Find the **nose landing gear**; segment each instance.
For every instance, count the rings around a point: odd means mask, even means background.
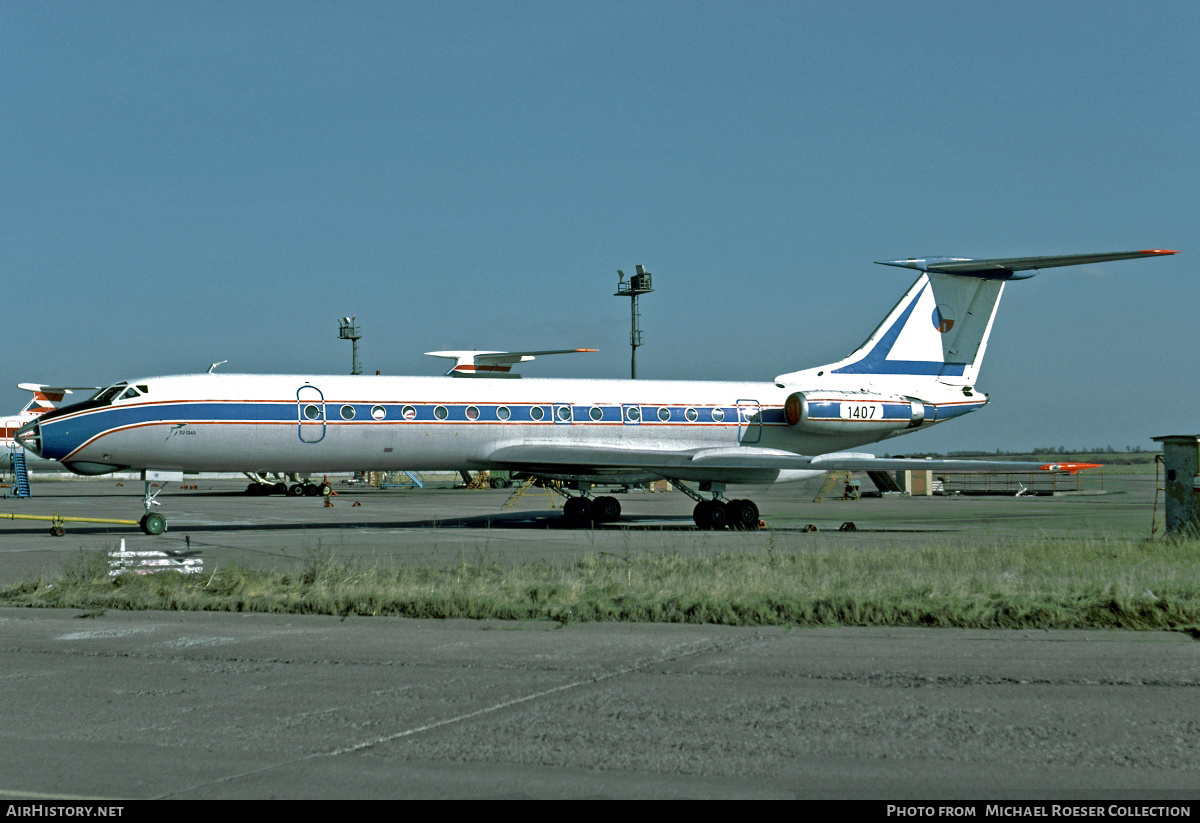
[[[146,513],[139,521],[139,526],[144,533],[148,535],[158,535],[164,532],[167,526],[166,520],[163,515],[156,513]]]
[[[167,521],[164,515],[150,511],[152,507],[161,505],[156,498],[166,485],[159,486],[152,491],[154,486],[168,482],[183,482],[183,472],[143,470],[142,475],[144,490],[143,504],[145,512],[137,524],[146,535],[159,535],[167,530]]]

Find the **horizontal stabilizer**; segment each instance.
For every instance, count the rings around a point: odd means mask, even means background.
[[[512,366],[517,363],[533,361],[536,356],[570,353],[597,352],[599,349],[585,348],[515,352],[465,350],[426,352],[428,356],[457,360],[455,364],[445,375],[459,377],[499,377],[518,378],[519,374],[511,373]]]
[[[1090,264],[1110,261],[1176,254],[1177,251],[1155,249],[1136,251],[1013,258],[979,259],[943,257],[914,258],[890,261],[875,261],[879,264],[902,267],[923,271],[997,279],[1023,279],[1014,273],[1055,267]]]
[[[83,391],[94,392],[99,388],[94,386],[86,387],[62,387],[30,383],[19,383],[17,388],[33,393],[33,397],[22,411],[27,411],[31,409],[39,409],[43,412],[58,408],[65,396],[76,391]]]

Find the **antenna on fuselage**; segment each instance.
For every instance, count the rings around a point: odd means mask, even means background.
[[[642,343],[642,333],[640,327],[640,313],[638,305],[638,295],[652,292],[652,275],[644,269],[644,265],[638,264],[635,273],[626,284],[624,272],[618,269],[619,279],[618,290],[614,296],[631,298],[631,379],[637,379],[637,371],[636,350]]]
[[[216,368],[225,363],[229,360],[223,360],[218,362],[211,364],[208,370],[207,374],[213,374]]]

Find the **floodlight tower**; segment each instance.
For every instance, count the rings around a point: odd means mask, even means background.
[[[347,339],[352,341],[352,375],[357,375],[361,374],[361,367],[358,354],[358,341],[362,337],[360,327],[355,324],[356,316],[341,318],[339,328],[339,339]]]
[[[638,295],[652,292],[652,275],[639,264],[636,268],[636,273],[626,283],[624,272],[618,269],[619,279],[618,291],[614,296],[631,298],[631,379],[637,379],[637,371],[636,350],[642,343],[642,333],[640,329],[640,312],[638,306]]]

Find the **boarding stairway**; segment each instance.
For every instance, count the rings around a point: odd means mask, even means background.
[[[891,472],[880,470],[873,471],[867,471],[867,475],[872,481],[881,493],[902,493],[905,491],[897,481]]]
[[[852,480],[852,472],[844,470],[829,471],[826,480],[812,501],[817,503],[821,502],[832,493],[842,492],[840,499],[858,499],[857,482]],[[905,491],[892,473],[881,470],[872,470],[865,472],[881,494],[903,494]],[[854,488],[853,494],[848,490]]]
[[[842,490],[850,482],[851,472],[844,470],[833,470],[828,472],[824,483],[813,500],[814,503],[821,503],[835,489]]]
[[[25,498],[31,497],[31,489],[24,451],[17,448],[10,451],[13,481],[10,493],[5,495],[6,497]]]
[[[505,511],[512,510],[523,497],[537,488],[535,478],[529,476],[521,484],[510,496],[502,506],[500,510]],[[558,508],[552,491],[548,485],[539,491],[545,491],[548,502],[550,508]],[[556,481],[546,481],[553,484]]]
[[[395,471],[384,474],[379,483],[379,488],[424,488],[425,486],[418,473],[407,471]]]

